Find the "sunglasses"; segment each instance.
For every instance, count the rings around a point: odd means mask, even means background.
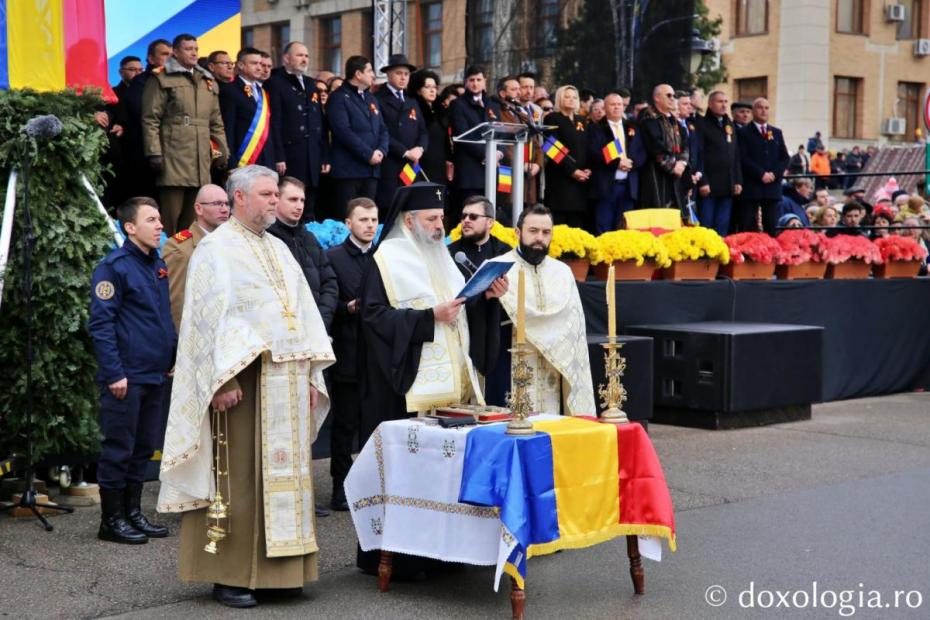
[[[463,213],[462,216],[462,221],[468,220],[472,221],[476,221],[480,218],[490,218],[490,216],[485,215],[481,214],[467,213]]]
[[[547,106],[549,107],[543,107],[541,108],[543,112],[548,112],[553,110],[555,108],[551,106]]]

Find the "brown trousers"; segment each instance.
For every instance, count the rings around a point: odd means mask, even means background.
[[[159,188],[159,204],[162,223],[164,227],[164,233],[169,237],[180,231],[187,229],[195,221],[196,217],[194,206],[195,199],[199,189],[198,187],[184,187],[164,186]]]

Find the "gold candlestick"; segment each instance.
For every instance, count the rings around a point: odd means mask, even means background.
[[[621,380],[626,368],[626,359],[620,355],[619,351],[624,345],[615,341],[615,337],[609,337],[608,342],[602,345],[605,350],[605,374],[607,381],[607,385],[600,385],[598,392],[602,400],[601,405],[607,408],[600,413],[600,421],[618,424],[629,423],[626,413],[620,408],[627,399],[627,393]]]
[[[533,379],[533,370],[526,359],[530,352],[526,344],[517,343],[511,350],[512,358],[511,370],[512,378],[512,391],[507,396],[507,403],[512,412],[512,417],[507,426],[506,433],[512,435],[534,435],[535,431],[528,417],[531,412],[532,406],[529,393],[529,387]]]
[[[606,288],[608,307],[608,342],[615,342],[616,332],[616,302],[615,267],[612,263],[609,267]]]
[[[518,274],[517,316],[516,324],[516,343],[520,345],[525,344],[526,340],[525,333],[525,275],[524,270],[520,268]]]

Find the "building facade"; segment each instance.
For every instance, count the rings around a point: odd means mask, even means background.
[[[408,0],[406,8],[406,53],[413,64],[435,70],[443,83],[460,82],[466,65],[476,63],[486,66],[492,78],[521,70],[538,71],[545,77],[551,72],[558,31],[576,16],[583,0]],[[310,74],[324,70],[342,75],[345,60],[356,53],[373,58],[374,19],[371,0],[241,0],[243,44],[270,51],[277,64],[283,47],[289,40],[300,40],[308,46],[311,55]]]
[[[749,101],[758,96],[766,96],[772,104],[772,122],[783,128],[791,151],[819,130],[832,150],[866,143],[914,143],[922,134],[923,99],[930,73],[930,0],[705,0],[712,17],[722,15],[721,52],[729,83],[718,85],[735,101]]]

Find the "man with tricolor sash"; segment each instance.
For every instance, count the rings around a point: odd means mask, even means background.
[[[172,42],[173,55],[145,81],[142,99],[142,134],[145,157],[156,178],[159,189],[159,201],[164,232],[170,236],[188,227],[194,220],[194,201],[199,188],[211,182],[211,167],[224,167],[229,154],[219,103],[219,85],[213,75],[198,65],[198,47],[196,38],[189,34],[180,34]]]
[[[275,155],[271,131],[271,108],[268,94],[260,82],[263,75],[262,59],[260,51],[254,48],[247,47],[240,50],[237,56],[238,75],[232,83],[222,85],[220,92],[220,105],[231,157],[229,163],[230,169],[256,164],[275,169]]]
[[[533,411],[550,414],[583,415],[596,415],[584,315],[574,277],[566,264],[547,256],[552,236],[553,222],[550,210],[542,205],[536,205],[521,212],[516,228],[519,241],[517,248],[493,260],[515,262],[507,277],[516,283],[520,269],[525,273],[526,340],[532,349],[527,361],[533,369],[533,381],[529,389]],[[514,287],[501,297],[501,304],[512,321],[517,315],[517,294]]]

